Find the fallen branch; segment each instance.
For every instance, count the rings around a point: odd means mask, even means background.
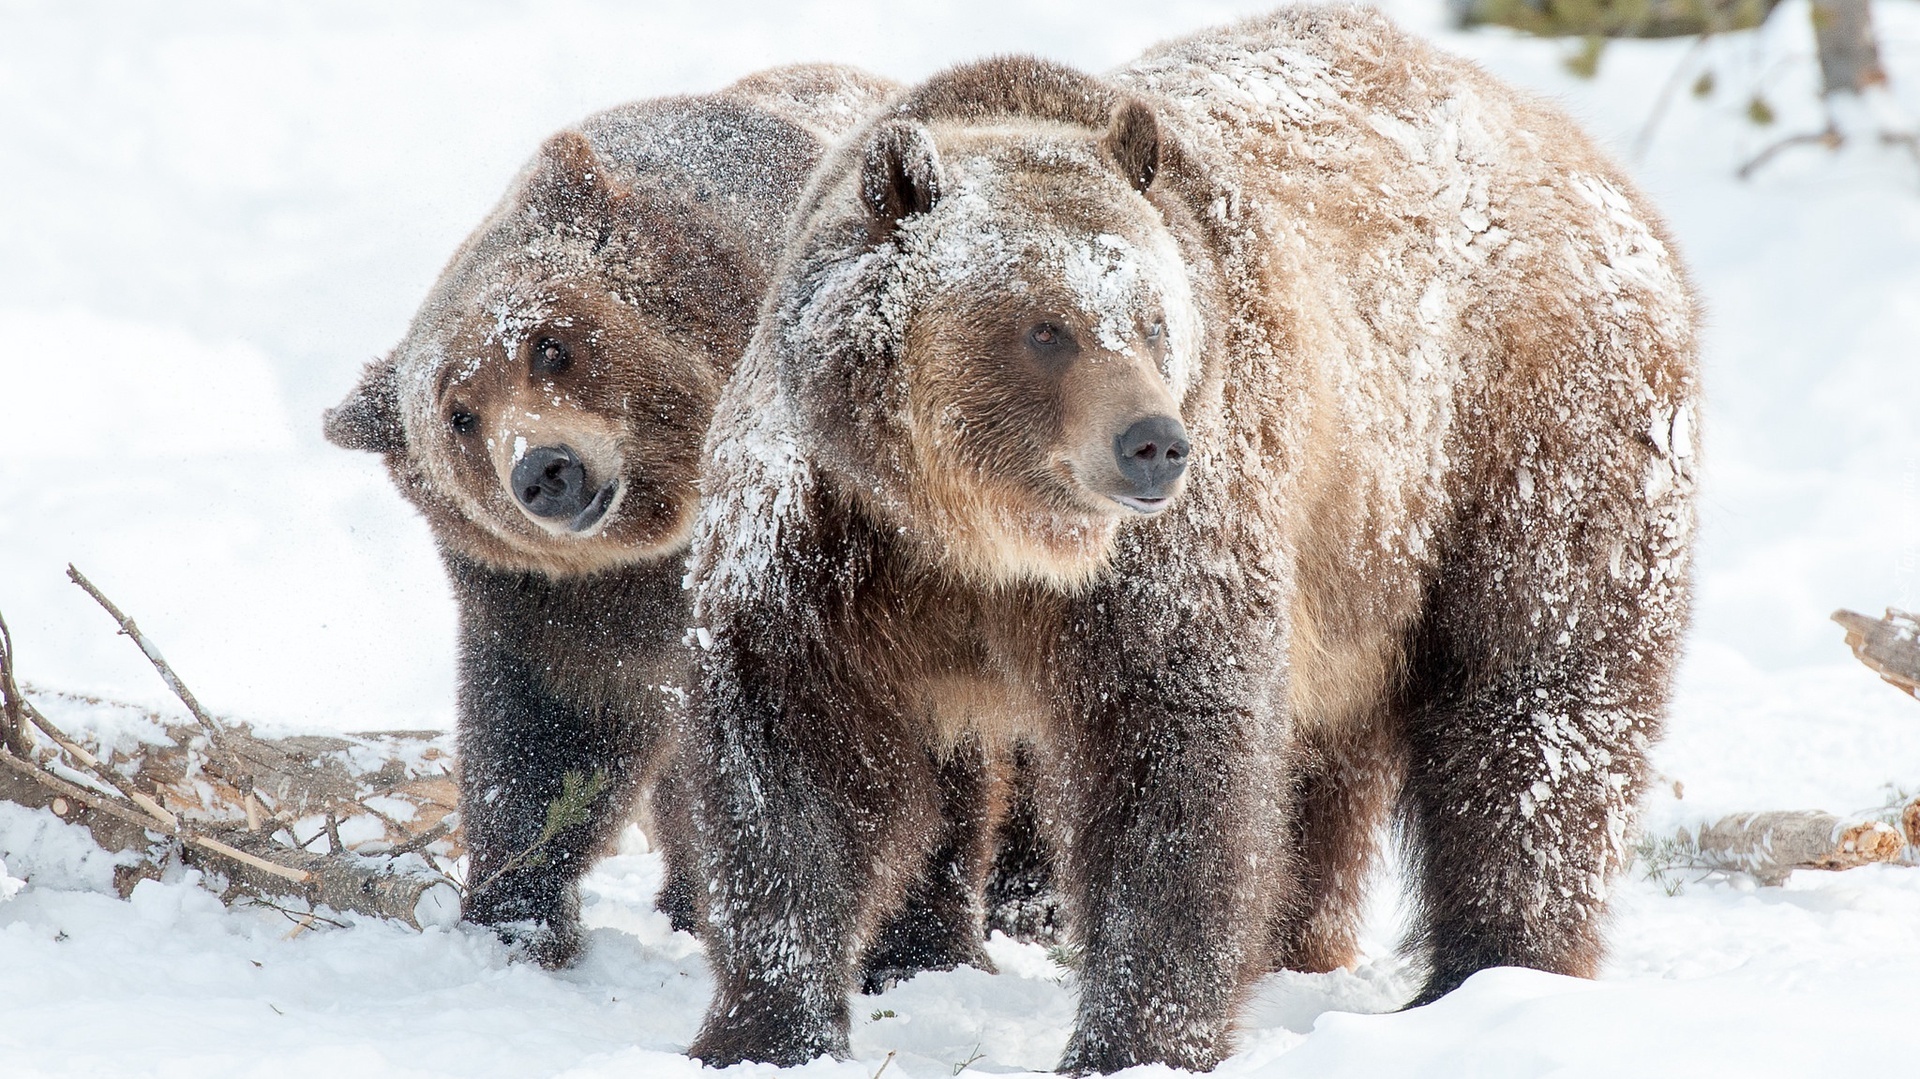
[[[1884,680],[1912,696],[1920,697],[1920,617],[1888,607],[1885,617],[1877,620],[1849,610],[1838,610],[1830,617],[1845,629],[1847,643],[1856,657]]]
[[[1781,884],[1794,869],[1842,870],[1901,859],[1906,845],[1905,837],[1892,825],[1880,820],[1850,821],[1820,811],[1776,811],[1735,815],[1701,827],[1695,836],[1683,829],[1678,839],[1695,868],[1748,873],[1767,886]]]

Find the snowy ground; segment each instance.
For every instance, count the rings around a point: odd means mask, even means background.
[[[164,704],[149,670],[60,570],[74,560],[135,615],[210,706],[286,729],[421,727],[450,721],[452,610],[423,529],[372,462],[322,444],[317,414],[348,388],[360,363],[390,345],[441,263],[544,134],[597,107],[644,95],[707,88],[772,62],[836,58],[908,80],[987,51],[1028,50],[1103,69],[1164,36],[1263,5],[1151,2],[886,4],[860,1],[510,4],[126,4],[0,0],[0,323],[16,327],[0,355],[0,601],[32,681]],[[1719,83],[1710,99],[1678,95],[1637,174],[1671,221],[1709,303],[1709,425],[1697,627],[1660,767],[1686,794],[1657,791],[1647,821],[1655,834],[1737,809],[1878,807],[1891,783],[1920,788],[1920,709],[1851,663],[1826,615],[1834,608],[1920,607],[1920,168],[1888,151],[1801,151],[1744,185],[1731,170],[1777,133],[1815,126],[1811,43],[1803,0],[1792,0],[1765,30],[1708,49]],[[0,805],[0,856],[23,889],[0,872],[0,1075],[571,1076],[679,1074],[709,986],[698,947],[649,909],[660,867],[637,835],[588,882],[593,944],[583,967],[557,976],[509,963],[487,935],[368,924],[288,938],[279,914],[226,910],[190,881],[142,884],[129,902],[111,898],[108,860],[51,818]],[[1272,977],[1250,1009],[1228,1075],[1868,1075],[1912,1069],[1911,1003],[1920,997],[1920,869],[1888,868],[1796,876],[1784,889],[1699,881],[1674,894],[1637,878],[1619,896],[1613,958],[1598,983],[1495,970],[1420,1013],[1385,1015],[1411,988],[1393,952],[1398,909],[1383,887],[1365,965],[1350,975]],[[821,1076],[903,1076],[1045,1069],[1065,1042],[1073,996],[1043,954],[1001,941],[998,973],[931,974],[856,1005],[855,1060],[800,1069]],[[1623,154],[1688,43],[1614,44],[1593,83],[1564,72],[1565,46],[1494,33],[1439,36],[1439,0],[1394,0],[1395,14],[1520,83],[1554,95]],[[1920,115],[1920,3],[1880,0],[1875,6],[1897,95]],[[1771,130],[1742,119],[1755,86],[1781,115]]]

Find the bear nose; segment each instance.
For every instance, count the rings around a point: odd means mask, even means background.
[[[528,450],[513,469],[511,477],[515,496],[528,512],[543,518],[575,516],[589,501],[584,465],[575,451],[564,445],[539,447]]]
[[[1191,450],[1183,425],[1178,418],[1168,415],[1147,417],[1134,423],[1115,439],[1115,455],[1121,474],[1134,489],[1134,497],[1151,499],[1165,497],[1172,484],[1184,471]]]

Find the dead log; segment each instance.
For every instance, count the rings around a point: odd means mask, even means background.
[[[163,823],[127,807],[111,795],[74,784],[0,749],[0,798],[33,808],[47,808],[63,821],[85,827],[104,850],[136,852],[141,860],[116,872],[116,887],[125,896],[142,879],[156,878],[173,855],[224,883],[223,894],[229,901],[244,896],[280,901],[296,900],[311,907],[325,905],[338,911],[398,919],[418,928],[451,925],[458,919],[459,893],[449,878],[421,859],[417,865],[399,865],[346,853],[324,855],[286,848],[266,837],[237,828],[167,828]]]
[[[1880,820],[1850,821],[1819,811],[1775,811],[1734,815],[1700,828],[1696,836],[1683,829],[1678,839],[1690,852],[1698,868],[1749,873],[1764,885],[1779,885],[1796,869],[1845,870],[1868,864],[1897,861],[1904,855],[1906,838],[1892,825]]]
[[[1856,657],[1884,680],[1912,696],[1920,697],[1920,617],[1888,607],[1885,617],[1877,620],[1849,610],[1838,610],[1830,617],[1846,630],[1846,642]]]
[[[134,852],[138,860],[115,874],[121,894],[176,863],[200,868],[226,899],[253,898],[285,912],[284,902],[397,919],[418,927],[450,924],[458,918],[460,888],[446,870],[459,852],[454,832],[457,802],[450,747],[439,732],[391,732],[335,737],[266,738],[208,714],[135,624],[72,567],[69,575],[103,605],[136,643],[193,716],[193,725],[169,724],[156,714],[93,698],[45,694],[66,704],[130,709],[159,733],[130,755],[116,754],[111,737],[87,732],[69,733],[37,707],[17,680],[11,637],[0,629],[0,797],[84,827],[105,850]],[[354,845],[343,840],[341,822],[360,823]],[[322,852],[307,850],[323,833],[330,841]]]

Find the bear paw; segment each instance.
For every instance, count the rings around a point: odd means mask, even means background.
[[[577,922],[561,922],[524,920],[498,924],[491,927],[499,938],[507,945],[513,959],[537,963],[548,970],[558,970],[574,965],[583,953],[584,937]]]

